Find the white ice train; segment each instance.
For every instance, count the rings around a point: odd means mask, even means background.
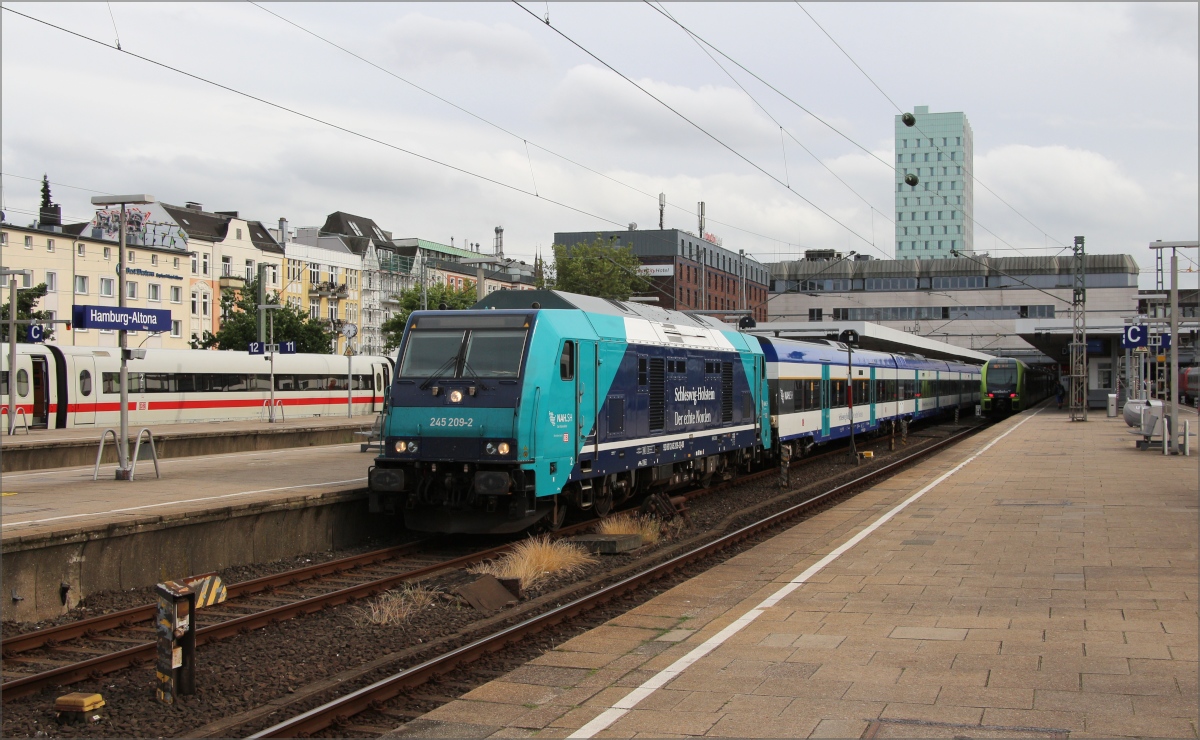
[[[174,350],[149,349],[143,359],[128,360],[130,423],[134,425],[263,419],[271,388],[270,367],[264,356],[235,351]],[[111,427],[119,423],[119,347],[77,347],[48,344],[18,344],[14,387],[18,425],[27,422],[31,428]],[[274,355],[274,397],[285,419],[346,414],[349,397],[355,416],[381,411],[391,379],[392,362],[386,357],[364,355],[352,357],[317,354]],[[7,347],[0,347],[0,403],[5,423],[10,389]]]

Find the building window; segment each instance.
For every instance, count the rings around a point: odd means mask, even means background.
[[[236,237],[239,241],[243,238],[242,233],[242,229],[238,228],[237,230],[236,228]]]
[[[170,299],[172,303],[182,303],[182,290],[181,286],[170,286]]]
[[[127,253],[127,262],[131,264],[135,262],[135,252],[130,249]]]
[[[32,236],[26,235],[24,238],[24,245],[26,249],[32,249],[32,242],[33,244]]]
[[[319,302],[312,302],[309,307],[309,315],[311,319],[319,319],[320,315],[320,307]]]
[[[180,265],[180,261],[178,257],[174,257],[173,260],[173,268],[175,269],[179,269]]]
[[[249,259],[245,261],[245,279],[247,283],[251,282],[255,277],[254,265],[255,265],[254,261]]]
[[[107,260],[111,260],[112,253],[110,247],[103,247],[103,259]]]
[[[100,280],[100,295],[103,297],[112,297],[115,293],[115,278],[102,278]]]
[[[47,239],[47,251],[52,252],[55,250],[55,244],[54,239]]]
[[[208,253],[202,256],[202,274],[206,276],[210,274],[209,257]]]
[[[203,316],[208,317],[211,315],[211,311],[210,298],[209,294],[203,293],[201,296],[202,310]]]
[[[0,246],[7,246],[8,242],[8,232],[0,232]]]
[[[331,321],[338,321],[338,308],[337,304],[333,304],[328,306],[328,316]]]
[[[180,337],[182,333],[182,321],[178,320],[171,320],[171,337]]]
[[[138,296],[138,283],[135,281],[126,281],[126,297],[129,299],[136,299]]]
[[[148,301],[159,302],[161,301],[161,285],[152,283],[148,285]]]
[[[221,277],[228,277],[232,275],[232,265],[230,256],[223,256],[221,259]]]
[[[310,283],[320,283],[320,265],[316,263],[309,263],[309,279]]]
[[[81,243],[77,243],[77,255],[81,257],[86,256],[86,249],[85,244]]]
[[[191,292],[191,314],[196,317],[199,313],[199,296],[197,292]]]
[[[191,256],[191,274],[198,274],[199,265],[198,264],[198,255],[194,253]]]
[[[88,280],[87,276],[75,276],[75,293],[78,295],[88,295]]]
[[[278,271],[278,266],[273,264],[270,267],[271,280],[271,284],[276,286],[279,284]]]
[[[809,308],[809,322],[819,322],[823,320],[823,308]]]

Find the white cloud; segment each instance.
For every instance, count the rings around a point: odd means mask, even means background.
[[[395,21],[385,33],[385,41],[390,47],[391,56],[406,68],[426,67],[453,68],[476,71],[501,69],[510,70],[546,66],[551,62],[550,55],[526,32],[506,23],[487,24],[472,20],[454,20],[434,17],[418,13],[410,13]]]

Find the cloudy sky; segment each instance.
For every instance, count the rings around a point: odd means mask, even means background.
[[[271,223],[285,216],[293,226],[318,225],[335,209],[371,217],[396,235],[490,246],[495,225],[505,226],[506,254],[527,258],[552,244],[554,232],[657,225],[657,193],[668,195],[667,226],[696,229],[696,202],[705,200],[709,230],[765,261],[792,258],[805,248],[828,247],[890,257],[894,246],[894,107],[966,112],[975,134],[976,249],[998,256],[1050,254],[1084,234],[1089,252],[1132,253],[1143,268],[1143,288],[1154,285],[1148,241],[1197,239],[1197,4],[1175,4],[682,4],[495,3],[483,4],[7,3],[2,14],[3,206],[9,220],[26,224],[38,203],[38,182],[45,172],[68,220],[90,218],[90,192],[148,192],[171,204],[193,201]],[[599,58],[711,134],[711,138],[586,53]],[[175,71],[75,36],[66,30],[144,57]],[[668,15],[729,57],[721,56],[686,33]],[[67,30],[52,28],[7,11],[16,10]],[[777,93],[733,64],[730,58],[777,89]]]

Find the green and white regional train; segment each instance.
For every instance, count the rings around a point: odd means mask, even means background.
[[[570,509],[605,513],[624,500],[727,478],[777,458],[856,433],[879,432],[901,419],[913,420],[975,405],[980,395],[980,367],[870,351],[852,351],[838,342],[781,340],[739,332],[711,317],[552,291],[495,293],[470,311],[414,311],[404,332],[383,423],[383,451],[369,472],[372,510],[402,513],[408,529],[439,532],[516,532],[538,523],[559,527]]]
[[[1022,411],[1053,394],[1057,380],[1049,373],[1041,369],[1033,368],[1016,358],[993,358],[982,367],[980,402],[983,414],[990,416],[1001,416]]]

